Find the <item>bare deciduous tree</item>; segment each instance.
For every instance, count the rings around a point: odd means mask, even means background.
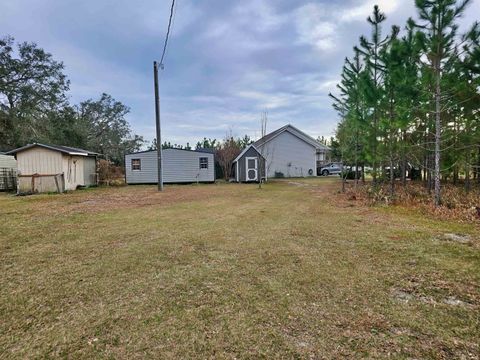
[[[220,143],[217,147],[216,152],[216,158],[222,169],[224,174],[225,180],[227,180],[231,177],[232,173],[232,167],[234,159],[238,156],[241,151],[241,148],[239,142],[235,140],[231,132],[226,134],[224,141]]]

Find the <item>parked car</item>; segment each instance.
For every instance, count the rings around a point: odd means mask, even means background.
[[[330,163],[320,167],[317,171],[317,175],[327,176],[332,175],[336,175],[341,174],[343,166],[342,163]]]

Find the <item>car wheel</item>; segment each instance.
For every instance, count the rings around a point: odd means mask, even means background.
[[[328,176],[329,175],[329,171],[327,170],[323,170],[322,173],[323,176]]]

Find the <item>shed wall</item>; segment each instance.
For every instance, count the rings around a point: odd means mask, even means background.
[[[19,174],[25,175],[40,174],[58,174],[63,172],[62,159],[62,153],[43,148],[36,147],[17,153],[17,165]]]
[[[17,162],[14,157],[15,156],[0,154],[0,168],[6,168],[13,169],[17,169]]]
[[[243,182],[247,181],[246,176],[246,158],[249,157],[258,157],[259,161],[259,177],[264,177],[265,172],[264,171],[264,161],[262,161],[262,158],[260,154],[252,147],[245,152],[245,154],[238,160],[239,182]]]
[[[214,158],[213,154],[191,151],[175,149],[164,149],[162,153],[163,157],[162,161],[163,167],[163,179],[164,183],[180,183],[203,182],[213,182],[215,179],[215,173]],[[125,155],[125,163],[126,181],[128,184],[157,183],[157,151],[142,152],[144,153],[131,154]],[[208,157],[208,169],[200,169],[199,160],[202,157]],[[132,170],[132,159],[141,159],[141,170]]]
[[[84,180],[92,175],[89,173],[92,169],[92,165],[95,166],[95,157],[73,156],[63,154],[63,171],[65,175],[65,190],[75,190],[79,186],[83,186],[92,185],[95,183],[89,183]]]
[[[94,157],[88,157],[84,159],[84,185],[86,186],[97,185],[97,175],[96,158]]]

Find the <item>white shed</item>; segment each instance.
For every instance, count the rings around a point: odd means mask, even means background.
[[[183,183],[206,182],[215,182],[215,171],[214,154],[210,152],[206,152],[202,150],[170,149],[165,149],[162,151],[163,179],[164,183]],[[125,155],[125,176],[127,184],[150,184],[157,183],[158,173],[157,150],[133,153]]]
[[[97,184],[96,153],[81,149],[64,146],[49,145],[33,143],[6,153],[15,155],[17,161],[18,177],[18,193],[31,192],[62,192],[66,190],[74,190],[80,186],[91,186]]]

